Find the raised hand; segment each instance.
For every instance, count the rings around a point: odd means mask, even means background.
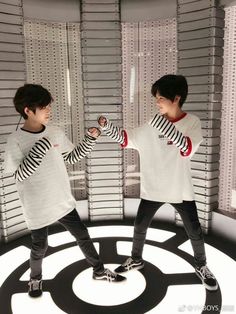
[[[92,128],[89,128],[87,133],[94,138],[98,138],[100,136],[101,132],[98,128],[94,127],[90,127]]]
[[[107,120],[106,117],[102,116],[101,115],[98,119],[98,122],[101,127],[103,127],[107,124]]]

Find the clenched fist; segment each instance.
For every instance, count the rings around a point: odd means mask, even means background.
[[[106,125],[107,121],[106,117],[102,116],[101,115],[98,119],[98,122],[101,127],[104,127]]]
[[[99,129],[95,127],[90,127],[92,128],[89,128],[87,133],[91,136],[95,138],[98,138],[99,137],[101,133]]]

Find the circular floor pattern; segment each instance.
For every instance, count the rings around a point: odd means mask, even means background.
[[[146,263],[144,270],[127,273],[127,282],[115,286],[106,282],[96,282],[91,279],[92,271],[88,266],[75,242],[61,240],[56,244],[49,247],[43,266],[44,272],[44,295],[36,300],[27,297],[27,280],[29,272],[28,258],[30,249],[30,237],[26,236],[1,247],[0,254],[1,273],[0,278],[0,305],[1,313],[8,314],[25,314],[32,313],[32,308],[35,314],[44,312],[52,314],[66,313],[71,314],[95,314],[129,314],[158,313],[163,314],[167,313],[176,314],[181,312],[190,313],[221,313],[221,308],[227,307],[228,312],[234,313],[236,307],[232,300],[228,298],[228,304],[223,303],[220,288],[214,292],[206,291],[194,272],[194,262],[190,251],[183,247],[188,239],[183,229],[169,224],[153,222],[152,226],[151,235],[147,237],[144,253]],[[121,231],[119,236],[119,223],[107,222],[107,226],[99,226],[96,234],[96,226],[89,229],[103,262],[112,269],[125,260],[129,254],[132,243],[130,231],[131,226],[120,225]],[[216,239],[206,236],[209,246],[214,247],[214,254],[220,252],[222,261],[233,267],[231,261],[236,261],[236,256],[230,251],[231,246],[223,245]],[[55,239],[63,234],[60,227],[57,233],[52,233]],[[165,235],[159,238],[162,230]],[[114,231],[109,235],[110,229]],[[100,234],[103,228],[103,236]],[[217,244],[220,250],[216,250]]]
[[[77,275],[72,283],[72,287],[73,291],[78,298],[88,303],[94,304],[102,306],[110,306],[123,304],[129,302],[138,297],[142,294],[146,286],[146,282],[144,277],[141,272],[135,271],[131,271],[125,275],[127,279],[125,282],[121,282],[112,284],[111,283],[92,279],[92,269],[88,268]],[[113,269],[119,266],[118,264],[107,264],[106,267]],[[92,294],[91,291],[97,292]],[[108,290],[109,292],[109,298],[108,295]]]

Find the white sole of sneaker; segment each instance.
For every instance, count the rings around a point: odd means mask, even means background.
[[[126,277],[124,280],[120,281],[113,281],[115,280],[111,281],[107,280],[108,279],[100,278],[94,278],[93,276],[93,280],[97,280],[106,282],[110,283],[114,283],[118,284],[126,281],[127,279]]]
[[[145,265],[141,265],[141,266],[134,267],[128,270],[126,270],[122,272],[119,272],[113,271],[118,274],[127,273],[129,271],[139,270],[143,269]]]
[[[207,283],[206,285],[200,275],[196,272],[195,273],[201,281],[203,285],[204,285],[207,290],[212,291],[216,291],[218,288],[218,282],[217,285],[214,287],[208,286]]]

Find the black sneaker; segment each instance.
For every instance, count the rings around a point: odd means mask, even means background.
[[[31,279],[28,284],[29,288],[28,292],[29,296],[34,297],[38,297],[42,295],[42,280]]]
[[[101,273],[93,273],[93,279],[98,280],[105,280],[109,282],[121,282],[126,280],[126,277],[120,276],[122,275],[117,275],[117,274],[108,269],[103,269],[105,270]]]
[[[200,278],[202,282],[205,286],[207,290],[214,291],[218,289],[218,284],[216,279],[212,273],[206,265],[205,266],[199,267],[198,267],[195,269],[196,275]]]
[[[138,270],[144,268],[144,262],[143,260],[137,261],[133,260],[132,256],[131,258],[130,256],[125,262],[115,269],[116,274],[117,273],[121,273],[126,272],[130,270],[134,269]]]

